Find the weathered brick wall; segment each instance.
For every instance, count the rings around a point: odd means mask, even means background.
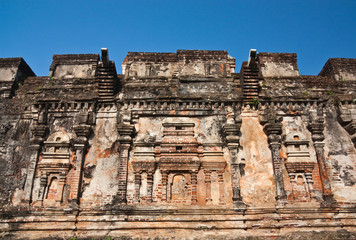
[[[336,80],[342,81],[351,80],[355,80],[356,63],[356,59],[335,58],[330,58],[325,64],[323,68],[319,74],[319,76],[325,76],[330,77]]]
[[[105,236],[147,238],[161,237],[196,238],[300,237],[297,233],[307,237],[317,230],[320,237],[352,238],[356,230],[355,204],[356,176],[356,94],[354,59],[330,59],[318,76],[299,76],[296,53],[258,53],[242,64],[241,73],[235,74],[235,60],[224,51],[179,50],[175,53],[129,53],[122,64],[123,74],[117,76],[114,62],[109,60],[107,50],[103,48],[101,58],[98,54],[54,55],[49,77],[35,77],[21,58],[11,65],[14,72],[21,72],[20,78],[7,80],[13,84],[20,81],[13,90],[13,96],[3,94],[0,103],[0,209],[0,236],[10,239],[23,238],[37,239],[48,238],[100,238]],[[0,79],[6,78],[8,67],[1,63],[12,63],[12,59],[0,59]]]
[[[259,53],[258,56],[258,61],[260,65],[262,76],[267,77],[288,77],[299,76],[299,72],[297,64],[297,55],[294,53]]]

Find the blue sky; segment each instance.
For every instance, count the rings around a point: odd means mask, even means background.
[[[173,52],[179,49],[226,50],[237,60],[236,72],[240,72],[241,62],[247,60],[249,49],[255,48],[260,52],[297,52],[300,72],[306,75],[317,75],[329,57],[337,57],[356,58],[356,0],[326,0],[242,1],[177,0],[155,1],[146,0],[138,1],[133,0],[117,1],[104,0],[100,1],[80,0],[40,1],[0,0],[0,57],[23,57],[38,76],[48,75],[53,54],[88,53],[100,53],[100,48],[108,47],[110,59],[115,60],[118,72],[121,73],[121,64],[128,51]]]

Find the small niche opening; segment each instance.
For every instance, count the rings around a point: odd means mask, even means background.
[[[293,139],[294,137],[294,140],[299,140],[299,136],[298,135],[294,135]]]
[[[182,130],[183,129],[182,126],[176,126],[175,129],[178,130]]]
[[[300,175],[299,174],[296,181],[297,183],[297,185],[304,185],[304,180],[302,176]]]
[[[183,149],[183,147],[181,146],[176,146],[176,151],[182,151]]]

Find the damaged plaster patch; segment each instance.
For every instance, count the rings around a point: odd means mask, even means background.
[[[241,186],[241,192],[245,203],[252,206],[271,204],[275,203],[275,181],[273,175],[271,152],[268,147],[267,138],[257,117],[248,117],[242,116],[242,123],[241,130],[242,134],[240,142],[243,147],[241,155],[244,155],[246,160],[245,175],[242,177],[240,182]]]
[[[118,136],[116,128],[116,118],[111,118],[109,119],[98,119],[96,127],[94,131],[94,136],[97,136],[90,141],[91,148],[90,149],[85,160],[84,167],[84,181],[83,204],[98,204],[94,201],[106,201],[110,202],[113,195],[116,195],[118,188],[118,180],[119,158],[116,143]]]

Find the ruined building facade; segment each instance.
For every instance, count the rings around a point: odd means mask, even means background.
[[[122,64],[122,74],[117,74],[115,63],[109,59],[107,48],[100,54],[54,55],[48,76],[37,77],[22,58],[0,58],[0,237],[40,239],[68,238],[74,236],[79,238],[122,237],[152,238],[156,237],[201,238],[293,237],[297,234],[352,238],[356,235],[356,59],[333,58],[328,60],[318,76],[306,76],[299,73],[296,54],[284,53],[261,53],[251,50],[247,61],[242,63],[240,73],[235,73],[235,59],[225,51],[179,50],[175,53],[157,53],[129,52]]]

